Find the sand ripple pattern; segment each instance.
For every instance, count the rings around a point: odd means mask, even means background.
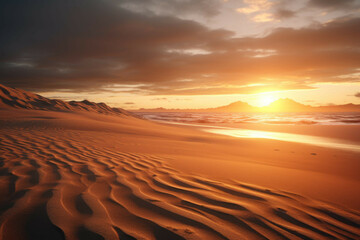
[[[39,131],[12,129],[14,130],[1,130],[0,157],[0,240],[30,239],[43,240],[70,239],[79,239],[83,240],[102,239],[112,240],[155,239],[173,240],[182,239],[330,239],[360,239],[360,213],[343,209],[286,192],[273,190],[238,182],[220,182],[208,178],[183,174],[167,164],[167,159],[157,156],[115,151],[111,148],[102,148],[93,143],[90,138],[88,142],[78,140],[80,133],[61,131]]]

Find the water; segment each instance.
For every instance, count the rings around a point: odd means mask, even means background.
[[[322,125],[360,125],[360,113],[300,113],[302,114],[294,113],[193,113],[189,112],[171,113],[163,113],[159,112],[157,113],[136,113],[147,119],[152,120],[185,123],[204,123],[208,124],[215,123],[213,124],[224,123],[253,123],[276,124],[282,124],[311,125],[315,124]]]
[[[360,152],[360,144],[358,144],[342,140],[330,138],[297,134],[286,133],[263,131],[254,130],[238,129],[230,128],[226,129],[213,127],[215,128],[205,129],[205,131],[213,133],[242,138],[261,138],[278,140],[290,142],[294,142],[312,145],[316,146],[332,148]]]
[[[142,113],[141,115],[146,119],[174,124],[187,125],[198,127],[204,131],[219,134],[240,138],[256,138],[271,139],[290,142],[295,142],[317,146],[351,151],[360,152],[360,144],[356,142],[352,142],[339,139],[298,134],[264,131],[234,128],[223,126],[219,126],[219,123],[252,123],[275,124],[283,124],[310,125],[349,125],[360,124],[360,113],[326,113],[304,114],[251,114],[205,113]],[[213,126],[210,124],[218,124],[217,126]]]

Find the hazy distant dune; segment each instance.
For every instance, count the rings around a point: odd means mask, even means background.
[[[60,100],[53,99],[49,99],[33,93],[18,89],[7,87],[0,84],[0,108],[16,108],[25,109],[40,110],[63,111],[81,111],[94,112],[104,114],[115,114],[132,115],[132,114],[122,109],[118,108],[112,108],[104,103],[97,103],[91,102],[87,100],[81,101],[73,101],[67,102]]]

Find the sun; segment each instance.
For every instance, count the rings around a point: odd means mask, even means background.
[[[262,107],[267,106],[276,100],[277,100],[277,96],[275,94],[271,93],[262,93],[264,94],[259,94],[257,100],[257,106]]]

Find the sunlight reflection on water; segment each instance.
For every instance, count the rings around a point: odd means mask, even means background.
[[[164,123],[178,125],[184,125],[198,127],[202,130],[206,132],[240,138],[250,138],[271,139],[275,140],[291,142],[307,144],[317,146],[337,149],[360,152],[360,144],[343,140],[331,138],[322,137],[306,135],[298,134],[276,132],[253,130],[243,129],[239,129],[227,127],[205,125],[174,122],[164,121],[157,121]]]
[[[276,124],[305,125],[360,125],[360,113],[202,113],[180,112],[166,113],[168,112],[146,112],[144,113],[138,112],[138,114],[149,120],[169,121],[173,122],[192,123],[207,123],[211,124],[224,123],[253,123]]]
[[[360,113],[309,113],[293,114],[289,113],[269,114],[265,114],[225,113],[195,113],[183,112],[177,113],[147,112],[138,114],[149,120],[162,122],[170,124],[189,125],[199,127],[204,131],[240,138],[256,138],[269,139],[307,144],[324,147],[360,152],[360,144],[355,142],[347,141],[338,139],[306,135],[276,132],[253,130],[241,129],[217,126],[211,126],[211,124],[228,123],[259,123],[266,124],[314,125],[360,125]]]
[[[219,128],[213,127],[215,128],[204,128],[203,130],[207,132],[241,138],[256,138],[271,139],[285,141],[290,142],[294,142],[308,144],[323,147],[334,148],[338,149],[355,151],[360,153],[360,145],[349,142],[339,140],[335,139],[313,136],[296,134],[275,132],[262,131],[254,130],[223,128]]]

